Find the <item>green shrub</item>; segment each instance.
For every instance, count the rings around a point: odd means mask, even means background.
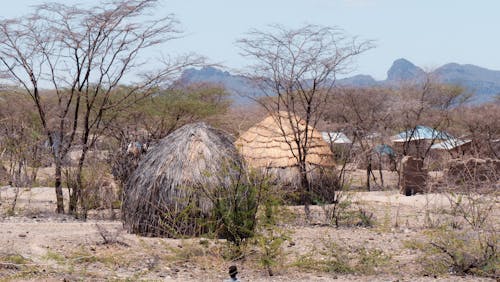
[[[290,232],[282,226],[287,219],[287,212],[282,203],[282,198],[277,194],[275,190],[267,190],[265,196],[261,205],[261,209],[257,216],[257,224],[256,233],[254,239],[254,243],[257,248],[257,252],[259,257],[259,262],[262,267],[264,267],[270,276],[274,276],[274,268],[283,262],[283,245],[289,238]]]
[[[316,248],[316,247],[306,254],[299,257],[292,265],[302,269],[343,274],[375,274],[381,270],[379,268],[389,264],[391,256],[378,249],[371,249],[363,247],[358,248],[354,247],[350,247],[333,242],[330,238],[323,241],[320,249]]]
[[[441,228],[426,232],[427,241],[414,244],[407,244],[407,247],[422,250],[422,256],[420,260],[426,274],[434,275],[448,273],[459,275],[475,275],[499,278],[500,274],[499,236],[496,232],[467,230],[458,230],[447,228]]]

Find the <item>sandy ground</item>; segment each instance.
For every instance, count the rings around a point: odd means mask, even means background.
[[[437,281],[496,281],[491,279],[445,275],[437,277],[422,276],[415,265],[419,252],[404,247],[404,242],[421,239],[426,211],[449,207],[449,198],[443,194],[430,194],[407,197],[393,191],[357,192],[350,195],[354,203],[372,213],[379,225],[371,228],[357,227],[333,228],[324,224],[323,209],[317,206],[311,207],[315,219],[310,225],[297,221],[289,226],[291,237],[284,250],[287,259],[291,260],[314,250],[329,251],[324,244],[331,241],[355,248],[362,247],[382,250],[391,256],[391,264],[378,273],[369,275],[340,274],[309,271],[292,267],[282,268],[277,267],[275,275],[271,277],[251,259],[231,262],[222,259],[216,244],[224,244],[211,239],[207,248],[200,247],[204,239],[177,240],[173,239],[140,237],[123,231],[121,221],[105,219],[111,216],[110,210],[93,213],[91,219],[85,222],[76,220],[69,216],[55,214],[55,194],[53,188],[20,189],[14,212],[9,212],[15,193],[15,188],[1,187],[0,194],[0,281],[104,281],[108,280],[121,281],[149,280],[156,281],[221,281],[226,278],[227,267],[232,264],[238,264],[241,281]],[[25,260],[21,263],[14,260],[1,260],[12,255],[19,255]],[[500,219],[498,202],[491,218]],[[300,217],[303,207],[290,207]],[[116,242],[105,244],[105,240]]]

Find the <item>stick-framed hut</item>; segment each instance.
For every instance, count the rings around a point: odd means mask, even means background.
[[[140,162],[137,168],[132,174],[124,188],[123,217],[124,225],[129,232],[150,236],[162,236],[173,237],[181,235],[197,235],[204,232],[201,221],[210,215],[213,204],[211,198],[213,190],[230,186],[234,179],[242,174],[242,160],[233,144],[234,140],[226,134],[203,123],[196,123],[184,126],[167,136],[149,150]]]
[[[275,176],[280,183],[286,186],[296,186],[300,181],[300,173],[296,156],[298,155],[298,147],[295,142],[294,133],[294,129],[287,120],[289,116],[294,120],[299,120],[298,129],[299,134],[305,134],[305,122],[294,115],[283,111],[269,116],[246,131],[235,142],[236,146],[242,155],[249,167],[266,171]],[[308,131],[307,153],[306,160],[310,179],[314,180],[319,174],[319,172],[324,170],[333,171],[335,167],[334,156],[329,145],[323,138],[319,131],[309,126]],[[278,115],[282,121],[279,120]]]

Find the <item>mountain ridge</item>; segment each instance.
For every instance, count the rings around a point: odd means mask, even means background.
[[[460,64],[451,62],[441,66],[432,71],[430,74],[436,76],[440,82],[460,85],[473,94],[473,104],[479,104],[489,102],[494,100],[496,95],[500,95],[500,71],[492,70],[471,64]],[[224,86],[229,92],[235,104],[242,105],[251,101],[250,96],[257,96],[262,95],[249,78],[239,75],[234,75],[227,71],[210,66],[199,69],[190,68],[184,71],[179,79],[183,84],[196,83],[211,83]],[[336,80],[339,86],[355,87],[370,87],[374,86],[391,87],[400,83],[410,81],[419,81],[425,78],[425,71],[408,60],[403,58],[399,58],[393,62],[392,66],[387,70],[387,78],[384,80],[375,80],[372,76],[364,74],[359,74],[349,77]]]

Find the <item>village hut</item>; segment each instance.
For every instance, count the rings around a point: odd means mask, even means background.
[[[204,232],[203,222],[211,213],[213,206],[211,199],[214,190],[230,186],[233,180],[242,173],[242,160],[233,144],[234,140],[222,132],[203,123],[184,125],[150,148],[141,160],[137,168],[130,177],[124,188],[123,219],[125,228],[130,232],[148,236],[159,236],[174,237],[188,235],[198,235]]]
[[[444,131],[440,131],[434,128],[420,125],[415,126],[415,127],[402,132],[396,135],[391,138],[394,148],[398,154],[403,155],[404,148],[406,147],[406,155],[410,155],[420,157],[434,144],[442,142],[453,138],[454,137]]]
[[[275,176],[278,182],[285,186],[296,188],[300,182],[300,177],[299,164],[297,159],[298,151],[297,145],[294,141],[294,131],[288,120],[290,118],[295,121],[299,121],[298,128],[303,140],[305,128],[305,122],[294,115],[286,112],[280,112],[277,114],[269,116],[242,134],[235,143],[249,167],[265,171],[270,174]],[[317,130],[309,126],[308,130],[309,134],[308,141],[306,162],[309,179],[313,181],[317,179],[325,171],[331,172],[335,169],[334,156],[329,145],[323,138],[321,133]]]
[[[346,160],[351,151],[353,146],[353,142],[342,132],[321,132],[322,138],[330,145],[330,149],[334,154],[336,161],[342,161]]]
[[[390,146],[386,144],[380,144],[375,146],[372,150],[372,154],[375,160],[376,160],[372,167],[372,169],[377,169],[381,170],[384,169],[388,169],[392,171],[395,171],[397,166],[396,161],[396,154],[393,148]]]
[[[454,157],[458,157],[463,156],[467,153],[471,151],[471,148],[472,140],[468,139],[454,138],[449,138],[449,139],[431,146],[431,150],[439,152],[447,152],[450,156]]]

